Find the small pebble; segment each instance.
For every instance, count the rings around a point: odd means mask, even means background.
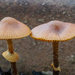
[[[39,22],[44,22],[44,19],[38,19]]]
[[[61,14],[65,14],[66,12],[65,11]]]
[[[42,5],[45,5],[45,3],[42,3]]]
[[[47,72],[43,71],[42,70],[42,74],[45,75],[53,75],[53,72],[51,71],[45,71]]]
[[[28,5],[28,3],[25,3],[25,5]]]
[[[74,64],[75,62],[75,56],[73,55],[71,55],[70,60],[70,62]]]

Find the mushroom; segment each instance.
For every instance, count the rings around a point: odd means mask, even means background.
[[[59,71],[61,71],[59,64],[59,58],[58,60],[59,55],[58,50],[59,45],[59,41],[66,41],[72,39],[75,35],[75,24],[70,23],[66,22],[59,21],[57,20],[53,20],[55,21],[51,21],[47,23],[40,25],[36,27],[31,30],[32,33],[29,35],[33,38],[39,40],[47,41],[51,42],[52,40],[53,50],[53,63],[51,65],[53,68],[53,75],[59,75]]]
[[[12,75],[18,75],[16,66],[16,62],[19,58],[18,54],[14,51],[13,46],[12,39],[18,39],[28,36],[31,32],[29,28],[24,24],[11,17],[6,17],[2,19],[0,23],[0,39],[2,39],[7,40],[8,48],[8,50],[2,53],[3,57],[11,63],[11,65]]]

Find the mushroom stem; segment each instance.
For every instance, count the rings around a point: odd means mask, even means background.
[[[13,46],[12,39],[9,39],[7,40],[8,48],[9,53],[13,54],[14,53]],[[16,62],[10,62],[11,64],[11,69],[12,75],[18,75],[16,66]]]
[[[10,39],[7,40],[8,47],[8,51],[12,54],[14,53],[12,40]]]
[[[55,68],[58,68],[59,66],[59,61],[58,56],[59,58],[58,48],[59,42],[58,41],[54,41],[52,42],[53,46],[53,64]],[[57,71],[53,70],[53,75],[59,75],[59,71]]]
[[[18,75],[16,67],[16,62],[9,62],[11,63],[11,67],[12,69],[11,68],[12,75]]]

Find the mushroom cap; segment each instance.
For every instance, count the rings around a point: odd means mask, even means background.
[[[0,39],[17,39],[28,36],[31,32],[31,30],[24,24],[13,18],[9,17],[6,17],[2,19],[0,23]]]
[[[70,39],[74,37],[75,35],[75,24],[70,23],[66,22],[59,21],[57,20],[53,20],[55,21],[51,21],[47,23],[40,25],[36,27],[31,30],[32,33],[30,35],[31,37],[38,40],[49,41],[65,41]]]
[[[18,54],[15,52],[12,54],[10,54],[8,50],[4,52],[3,51],[2,55],[5,59],[11,62],[16,62],[19,58]]]

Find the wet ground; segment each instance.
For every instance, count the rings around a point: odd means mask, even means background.
[[[70,22],[75,23],[75,0],[37,0],[39,1],[35,0],[0,0],[0,20],[5,17],[9,16],[14,18],[24,23],[29,26],[30,29],[34,28],[34,27],[44,23],[48,22],[52,20],[57,20]],[[27,74],[28,75],[30,75],[32,71],[32,70],[41,71],[45,71],[52,70],[52,69],[50,65],[52,62],[52,43],[50,42],[46,42],[40,41],[33,39],[29,36],[27,37],[22,39],[14,40],[13,41],[14,46],[14,50],[18,53],[20,57],[18,61],[17,60],[17,64],[18,72],[23,72]],[[75,75],[75,38],[71,39],[73,40],[68,41],[60,42],[59,47],[59,53],[60,57],[59,57],[61,69],[61,75]],[[6,50],[7,50],[7,45],[6,40],[1,40],[0,43],[0,66],[1,66],[3,70],[8,70],[10,67],[10,63],[3,58],[1,54]]]

